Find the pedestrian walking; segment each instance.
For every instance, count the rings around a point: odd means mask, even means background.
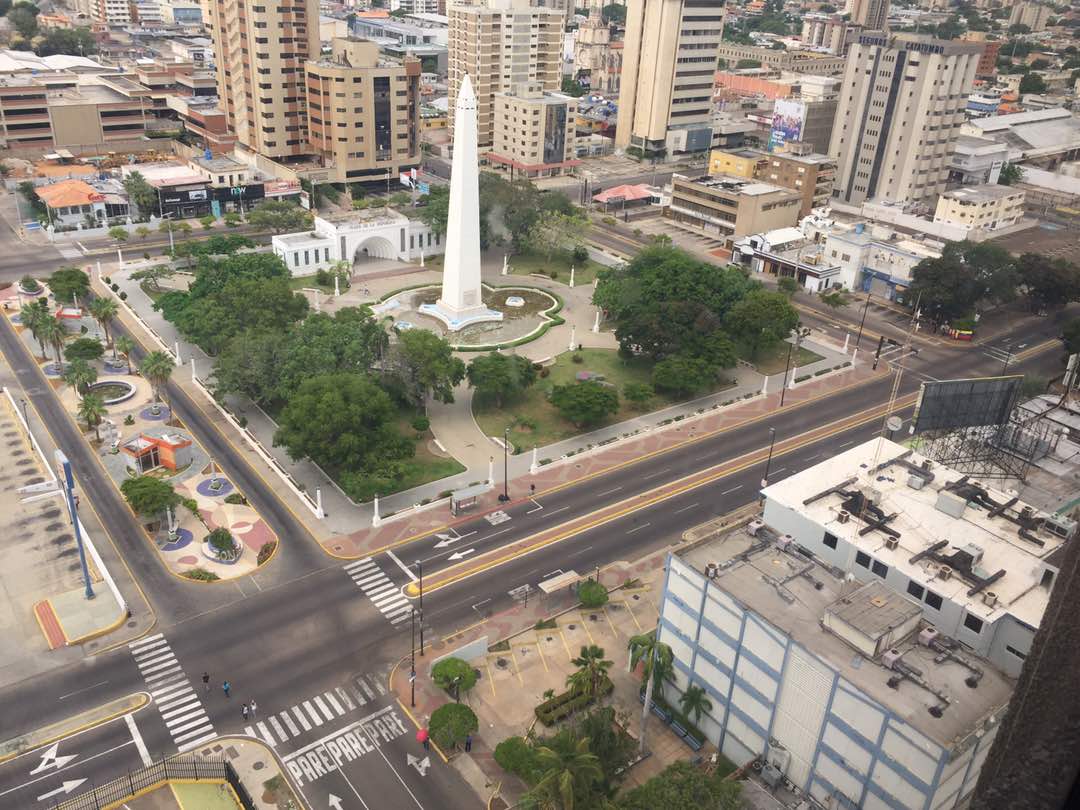
[[[242,713],[242,717],[245,722],[248,720],[249,709],[247,703],[243,703],[241,709]]]
[[[465,741],[465,752],[471,752],[472,744],[472,739],[471,734],[467,734]]]
[[[209,685],[210,681],[210,677],[208,672],[204,672],[202,676],[202,681],[204,685],[204,691],[209,692],[210,687]]]
[[[230,695],[231,684],[227,681],[228,680],[224,681],[222,686],[224,694],[228,698]]]
[[[256,700],[252,699],[249,704],[249,708],[251,713],[252,719],[255,719],[257,709],[257,705]]]

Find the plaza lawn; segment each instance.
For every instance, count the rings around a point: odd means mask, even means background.
[[[761,351],[756,359],[745,353],[740,353],[740,357],[751,363],[759,373],[769,375],[782,373],[787,366],[790,343],[783,341],[772,347]],[[791,360],[792,367],[800,368],[823,359],[822,356],[803,347],[799,347],[797,352],[792,349]]]
[[[487,436],[501,437],[505,428],[509,426],[511,443],[520,452],[530,451],[533,446],[542,447],[602,426],[635,418],[643,413],[670,405],[673,401],[657,394],[641,408],[636,408],[623,397],[623,387],[627,382],[650,384],[653,363],[645,358],[621,359],[615,349],[582,349],[583,363],[573,363],[571,353],[560,354],[553,366],[548,367],[550,376],[540,379],[519,398],[506,402],[503,408],[474,399],[473,410],[478,424]],[[610,419],[582,430],[561,417],[557,409],[548,402],[548,394],[554,386],[573,382],[581,371],[588,371],[601,376],[605,382],[613,384],[620,396],[620,409]],[[721,390],[730,384],[726,381],[714,390]]]
[[[321,292],[328,295],[332,295],[334,291],[333,283],[326,285],[316,283],[316,276],[313,274],[308,276],[293,277],[289,279],[289,285],[291,289],[298,292],[305,288],[310,289],[317,289]],[[344,288],[341,293],[346,292]]]
[[[511,256],[509,260],[511,275],[527,275],[539,273],[549,277],[552,270],[558,274],[556,280],[564,284],[569,283],[571,265],[575,266],[575,287],[591,283],[603,266],[589,259],[582,263],[575,262],[570,254],[563,252],[555,252],[549,262],[544,254],[530,252]]]

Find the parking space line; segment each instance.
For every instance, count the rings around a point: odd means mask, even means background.
[[[524,686],[524,684],[520,669],[516,660],[516,655],[514,652],[513,646],[511,644],[510,649],[511,657],[514,665],[515,673],[519,681],[519,685]]]
[[[574,656],[571,653],[567,642],[561,628],[557,626],[556,629],[562,639],[563,645],[568,657],[568,660],[572,660]]]
[[[491,669],[485,656],[484,663],[485,669],[487,673],[489,683],[492,693],[493,700],[496,696],[496,693],[494,681],[491,670]]]
[[[546,672],[550,672],[550,669],[546,661],[546,657],[543,652],[542,646],[542,642],[537,638],[536,644],[538,652],[540,656]]]

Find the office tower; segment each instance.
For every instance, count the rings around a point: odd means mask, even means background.
[[[421,160],[418,122],[421,65],[419,60],[407,56],[401,65],[380,59],[379,46],[376,42],[334,38],[330,55],[305,62],[309,152],[320,157],[323,165],[332,169],[329,178],[333,183],[380,179],[388,176],[396,180],[400,171],[416,166]]]
[[[889,0],[849,0],[847,7],[852,22],[862,26],[864,30],[875,31],[884,29],[889,10]]]
[[[620,100],[615,145],[646,157],[709,150],[712,138],[712,91],[723,27],[723,7],[715,0],[630,0],[628,5]]]
[[[494,145],[487,157],[492,164],[498,164],[507,169],[512,177],[532,177],[555,176],[565,173],[579,162],[575,159],[577,99],[563,94],[542,91],[538,86],[522,85],[512,91],[496,94],[495,127]]]
[[[964,111],[982,51],[982,44],[938,40],[921,35],[870,33],[861,35],[850,51],[840,91],[840,97],[829,153],[837,158],[838,179],[832,196],[855,205],[871,199],[899,202],[933,201],[945,190],[951,146],[965,120]]]
[[[304,65],[308,59],[317,58],[320,52],[318,0],[290,0],[293,5],[248,6],[239,0],[207,0],[205,20],[213,41],[219,98],[230,128],[236,134],[241,145],[264,156],[277,159],[306,154],[309,149],[306,138],[307,120]]]
[[[561,78],[565,14],[562,10],[539,6],[527,0],[482,0],[476,5],[453,4],[449,6],[448,82],[449,86],[449,108],[455,109],[458,88],[466,74],[470,76],[476,97],[479,149],[481,153],[491,148],[494,140],[496,93],[512,91],[519,85],[539,85],[543,90],[555,91],[561,88]]]

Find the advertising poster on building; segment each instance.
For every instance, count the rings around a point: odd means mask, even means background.
[[[768,147],[769,151],[776,151],[789,141],[801,141],[802,131],[805,121],[805,107],[801,102],[778,98],[775,102]]]

